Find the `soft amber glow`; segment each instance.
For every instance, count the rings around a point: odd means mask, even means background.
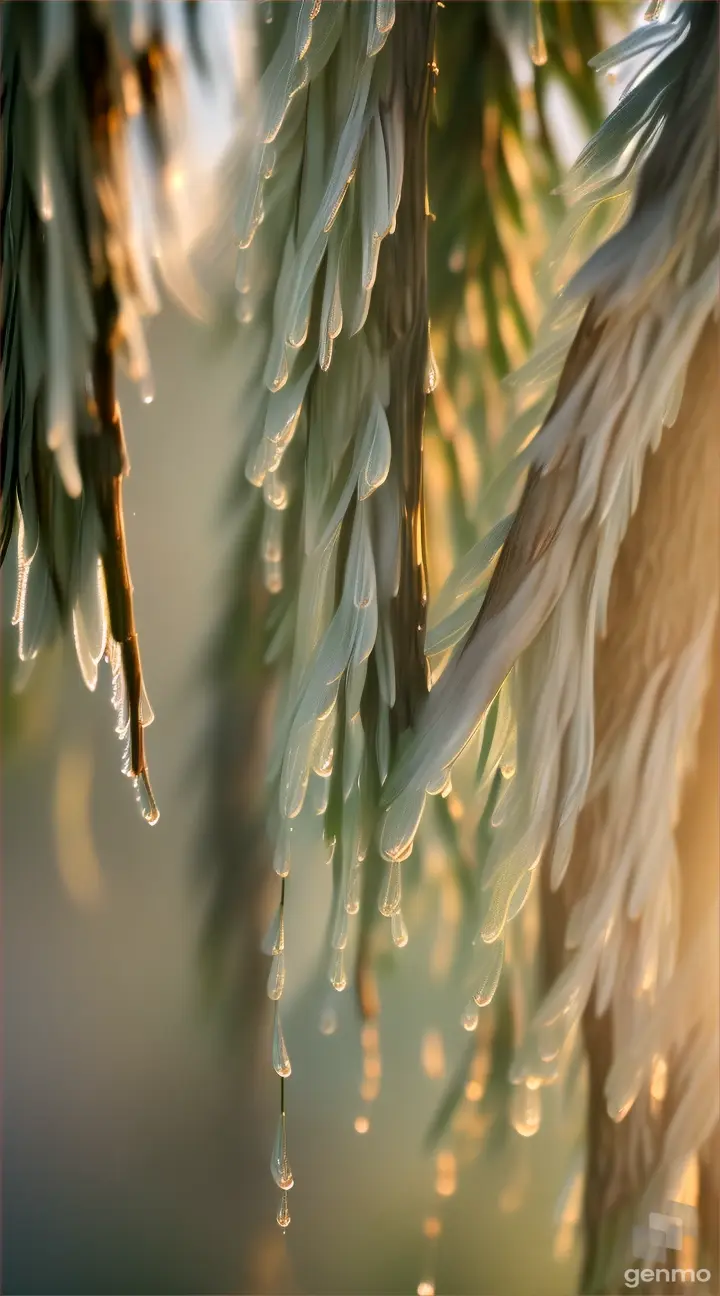
[[[435,1030],[430,1030],[424,1034],[421,1044],[421,1065],[427,1077],[431,1079],[441,1079],[445,1074],[445,1058],[443,1038],[440,1032]]]
[[[370,1127],[370,1121],[366,1116],[360,1115],[355,1118],[354,1124],[354,1128],[357,1133],[362,1135],[368,1132]]]
[[[375,1100],[378,1096],[380,1089],[379,1079],[366,1079],[361,1083],[360,1090],[360,1096],[363,1101],[369,1103]]]
[[[441,1220],[435,1216],[430,1216],[425,1219],[423,1223],[423,1233],[426,1238],[431,1239],[435,1239],[440,1236],[442,1229]]]
[[[88,751],[73,748],[64,750],[59,760],[56,779],[54,812],[58,869],[64,886],[75,903],[82,907],[94,907],[102,898],[103,882],[93,840],[90,817],[90,797],[94,764]]]
[[[457,1184],[457,1165],[455,1155],[447,1150],[438,1153],[436,1160],[436,1193],[442,1197],[450,1197],[456,1192]]]

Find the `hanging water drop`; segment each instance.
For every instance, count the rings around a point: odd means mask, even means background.
[[[268,956],[274,956],[284,951],[285,944],[284,933],[284,907],[281,901],[272,919],[261,945],[261,951]]]
[[[409,936],[407,927],[400,909],[398,909],[391,914],[391,934],[394,945],[399,948],[404,948],[408,943]]]
[[[335,952],[331,962],[330,973],[330,980],[334,989],[339,992],[343,991],[347,985],[347,979],[345,970],[344,951],[340,949]]]
[[[286,1121],[285,1112],[281,1112],[271,1162],[271,1172],[274,1180],[279,1188],[285,1192],[293,1187],[294,1181],[287,1154],[286,1127]]]
[[[532,61],[535,66],[543,66],[547,63],[548,57],[540,6],[540,0],[533,0],[531,20],[531,33],[529,45],[529,50]]]
[[[504,959],[504,939],[501,938],[492,943],[478,942],[478,947],[479,954],[477,962],[480,981],[476,992],[473,997],[477,1007],[484,1007],[491,1002],[497,988],[502,971]]]
[[[390,917],[400,907],[401,899],[401,867],[399,861],[393,860],[388,866],[386,874],[386,881],[379,907],[382,916]]]
[[[267,986],[267,992],[270,999],[276,1001],[280,999],[283,992],[285,980],[285,966],[284,953],[280,951],[273,956]]]
[[[510,1117],[513,1127],[517,1133],[524,1137],[531,1137],[537,1133],[541,1122],[541,1099],[539,1089],[531,1089],[525,1084],[515,1086],[510,1105]]]
[[[289,1208],[288,1191],[283,1191],[276,1218],[279,1226],[284,1230],[289,1226],[291,1219]]]
[[[143,771],[139,777],[133,781],[137,800],[144,820],[153,826],[158,822],[160,815],[152,790],[147,772]]]
[[[360,906],[361,884],[361,870],[359,864],[354,864],[351,870],[346,895],[345,908],[348,915],[356,915],[359,911]]]
[[[274,1020],[272,1053],[273,1067],[277,1074],[284,1079],[291,1075],[291,1065],[282,1029],[278,1006],[276,1006]]]
[[[334,950],[340,951],[346,948],[348,937],[348,913],[343,905],[338,910],[333,930],[332,939],[332,946]]]
[[[326,1005],[321,1014],[319,1025],[320,1032],[325,1036],[329,1036],[333,1034],[337,1031],[338,1023],[338,1018],[337,1013],[332,1005]]]
[[[479,1014],[475,1002],[471,1001],[466,1007],[462,1015],[461,1022],[464,1029],[468,1032],[472,1032],[476,1030],[479,1020]]]
[[[277,844],[273,860],[273,868],[276,874],[283,879],[288,876],[290,869],[290,841],[291,827],[284,827],[281,831]]]

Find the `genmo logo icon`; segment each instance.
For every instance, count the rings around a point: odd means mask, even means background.
[[[636,1226],[633,1231],[633,1255],[645,1263],[642,1268],[628,1268],[625,1272],[625,1285],[630,1289],[637,1288],[641,1282],[675,1282],[705,1284],[711,1281],[711,1272],[704,1268],[696,1270],[691,1268],[667,1267],[668,1252],[673,1252],[678,1259],[686,1238],[694,1238],[697,1234],[697,1213],[691,1206],[669,1200],[665,1212],[650,1212],[647,1225]]]

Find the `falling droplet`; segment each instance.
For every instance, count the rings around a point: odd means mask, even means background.
[[[391,934],[394,945],[399,948],[404,948],[408,943],[408,930],[401,912],[399,909],[391,914]]]
[[[462,1015],[461,1021],[464,1029],[468,1032],[472,1032],[476,1030],[479,1020],[479,1014],[474,1001],[471,1001],[466,1007]]]
[[[329,1036],[333,1034],[337,1031],[338,1023],[337,1013],[332,1005],[327,1005],[323,1010],[321,1014],[319,1025],[320,1032],[325,1036]]]
[[[275,1010],[272,1050],[273,1067],[277,1074],[284,1079],[291,1075],[291,1065],[282,1029],[278,1006]]]
[[[283,992],[285,980],[285,966],[284,953],[280,951],[273,956],[267,986],[267,992],[270,999],[276,1001],[280,999]]]
[[[431,1079],[441,1079],[445,1074],[446,1067],[443,1038],[439,1031],[431,1030],[425,1032],[421,1042],[421,1066],[426,1076]]]
[[[344,954],[344,950],[340,949],[335,952],[331,963],[330,974],[330,980],[332,985],[335,990],[341,992],[346,988],[347,980],[345,969]]]
[[[345,906],[346,911],[350,916],[359,913],[361,888],[361,868],[356,863],[351,870],[347,890]]]
[[[368,1116],[360,1115],[355,1118],[354,1124],[354,1128],[357,1133],[362,1135],[368,1132],[370,1127],[370,1122]]]
[[[400,907],[401,899],[401,869],[399,861],[393,860],[388,866],[385,885],[379,908],[382,915],[389,917]]]
[[[278,1225],[284,1230],[288,1227],[291,1221],[291,1217],[289,1209],[288,1191],[283,1191],[281,1198],[280,1205],[276,1216]]]
[[[285,1113],[283,1112],[280,1117],[271,1162],[271,1172],[274,1180],[279,1188],[285,1192],[293,1187],[294,1181],[287,1154],[286,1123]]]
[[[437,1195],[443,1197],[450,1197],[455,1194],[457,1187],[457,1164],[455,1156],[451,1151],[439,1151],[436,1158],[436,1176],[435,1187]]]
[[[535,66],[544,66],[547,62],[548,57],[539,0],[533,0],[533,7],[531,21],[532,25],[529,49],[532,61]]]
[[[417,1287],[417,1296],[435,1296],[435,1286],[433,1281],[428,1279],[420,1282]]]
[[[510,1107],[510,1117],[513,1127],[517,1133],[524,1137],[531,1137],[537,1133],[541,1122],[541,1098],[539,1089],[531,1089],[526,1084],[514,1086]]]
[[[149,405],[153,403],[155,396],[155,389],[153,380],[151,375],[147,374],[141,379],[139,386],[141,400],[145,405]]]
[[[284,907],[281,901],[275,912],[261,945],[261,951],[268,956],[275,955],[283,951],[285,946],[284,931]]]

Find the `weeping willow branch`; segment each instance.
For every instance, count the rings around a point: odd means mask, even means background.
[[[71,629],[84,682],[94,690],[103,656],[111,666],[118,732],[126,745],[124,771],[133,778],[144,815],[153,824],[159,816],[150,786],[143,731],[153,718],[143,681],[123,517],[122,483],[130,467],[115,390],[116,364],[123,363],[147,400],[152,399],[151,376],[141,319],[159,309],[154,255],[163,281],[190,306],[198,304],[184,262],[190,232],[177,194],[184,182],[185,155],[177,53],[167,40],[168,8],[158,3],[149,7],[150,23],[131,26],[131,6],[58,2],[2,6],[2,347],[3,399],[0,480],[2,499],[0,558],[4,559],[18,521],[18,594],[15,614],[21,660],[30,661],[60,633]],[[188,41],[197,56],[201,34],[195,7],[184,6]]]
[[[618,1115],[637,1095],[625,1070],[636,1040],[679,1019],[655,1014],[673,974],[679,912],[673,831],[682,770],[703,694],[717,595],[698,579],[704,542],[681,550],[690,608],[674,646],[650,619],[642,623],[634,652],[643,692],[625,701],[621,725],[600,743],[596,702],[600,668],[595,647],[598,632],[611,638],[612,579],[625,534],[646,485],[646,453],[666,441],[687,448],[675,423],[687,372],[718,298],[716,7],[684,4],[668,26],[637,32],[602,61],[604,65],[650,50],[649,65],[579,161],[580,191],[591,199],[617,193],[640,162],[633,209],[626,226],[597,253],[575,279],[565,299],[589,299],[562,373],[552,409],[530,451],[532,468],[509,534],[489,538],[479,571],[503,545],[478,615],[430,698],[388,784],[381,846],[388,860],[404,858],[412,844],[426,797],[446,786],[454,760],[473,737],[493,696],[508,677],[518,729],[506,760],[518,767],[494,816],[496,835],[484,872],[485,901],[478,942],[478,1003],[492,999],[502,969],[505,928],[524,904],[541,860],[553,890],[570,881],[577,887],[565,942],[574,952],[538,1012],[513,1068],[513,1081],[533,1087],[556,1079],[569,1040],[595,988],[599,1010],[613,1013],[613,1066],[607,1078],[607,1100]],[[572,855],[577,826],[586,805],[602,827],[602,848],[595,863],[588,861],[582,828],[584,874]],[[680,1111],[694,1108],[695,1084],[686,1081],[669,1144],[691,1151],[709,1130],[679,1130]],[[675,510],[688,506],[687,525],[698,523],[688,492],[679,487]],[[648,670],[646,637],[658,634],[657,664]],[[484,768],[496,768],[504,749],[496,745]],[[466,590],[455,584],[456,603],[468,602]],[[688,463],[703,479],[703,466],[688,456]],[[697,1119],[709,1120],[706,1100]],[[655,600],[651,616],[663,623]]]

